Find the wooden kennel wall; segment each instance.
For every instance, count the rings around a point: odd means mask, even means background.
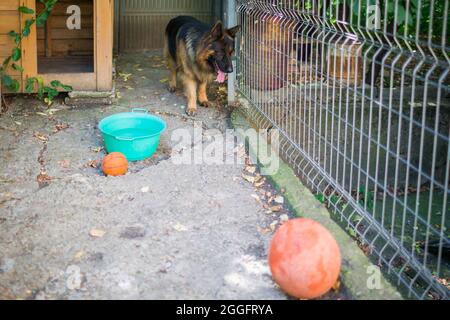
[[[22,58],[20,62],[25,72],[8,71],[12,76],[20,81],[22,85],[20,91],[22,92],[28,77],[39,76],[47,82],[58,80],[65,84],[70,85],[76,90],[97,91],[111,91],[113,84],[113,42],[114,0],[60,0],[54,9],[45,27],[37,27],[33,25],[30,36],[24,39],[22,43]],[[23,23],[32,16],[18,13],[18,6],[25,6],[39,12],[42,5],[38,0],[0,0],[0,57],[1,61],[10,54],[14,44],[7,34],[12,30],[18,31]],[[67,7],[76,4],[81,10],[81,29],[69,29],[65,23],[70,16],[67,12]]]

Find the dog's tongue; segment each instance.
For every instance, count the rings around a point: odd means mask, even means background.
[[[224,83],[225,81],[225,73],[220,70],[218,70],[217,78],[216,81],[220,83]]]

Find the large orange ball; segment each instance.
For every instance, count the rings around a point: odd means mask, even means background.
[[[106,176],[118,176],[125,175],[128,171],[128,162],[125,156],[121,153],[114,152],[116,153],[111,153],[104,158],[102,162],[102,169]]]
[[[269,254],[269,263],[274,280],[286,293],[294,297],[302,299],[315,299],[327,293],[335,284],[339,277],[341,266],[341,256],[339,248],[333,236],[322,225],[315,221],[308,219],[301,218],[292,220],[282,225],[275,235],[272,241]]]

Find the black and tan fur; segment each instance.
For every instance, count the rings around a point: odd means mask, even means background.
[[[165,40],[165,56],[170,73],[169,91],[174,92],[177,86],[177,77],[182,82],[187,100],[187,114],[192,116],[197,113],[197,99],[201,106],[208,107],[212,105],[207,96],[207,87],[215,78],[220,72],[227,73],[233,72],[232,56],[234,52],[235,42],[236,35],[240,28],[239,26],[229,29],[224,28],[222,22],[217,22],[212,28],[192,17],[184,16],[180,16],[170,21],[166,29]]]

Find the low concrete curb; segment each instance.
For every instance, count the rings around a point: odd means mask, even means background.
[[[99,92],[93,91],[73,91],[68,93],[68,97],[64,100],[66,105],[74,107],[87,106],[108,105],[112,105],[114,101],[115,97],[115,87],[110,91]]]
[[[336,239],[340,247],[343,260],[341,279],[345,288],[353,299],[366,300],[396,300],[403,299],[401,295],[393,285],[391,284],[382,276],[380,278],[381,289],[368,289],[368,279],[373,273],[372,269],[374,265],[358,246],[354,240],[331,218],[329,212],[300,181],[288,164],[279,158],[280,167],[277,173],[267,177],[277,190],[286,189],[285,197],[291,209],[296,216],[301,217],[310,218],[319,222],[327,228]],[[232,124],[235,129],[239,129],[246,130],[252,128],[239,109],[234,111],[231,117]],[[259,146],[249,144],[250,152],[256,153],[257,147],[265,149],[267,146],[263,139],[259,139]]]

